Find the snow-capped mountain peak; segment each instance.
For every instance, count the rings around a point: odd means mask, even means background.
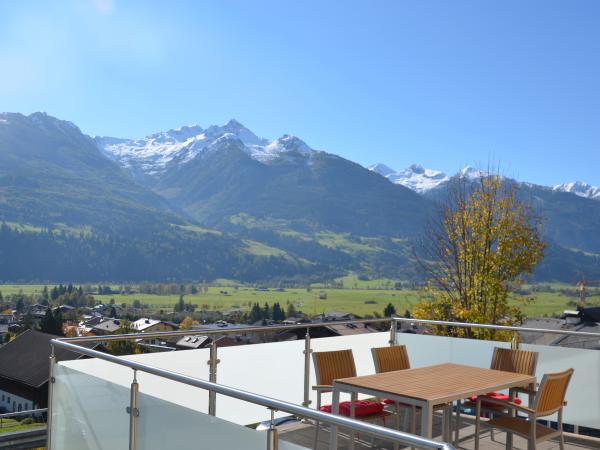
[[[567,192],[572,193],[581,197],[593,199],[600,200],[600,188],[596,187],[584,182],[576,181],[562,184],[554,186],[553,189],[554,191]]]
[[[385,177],[395,173],[396,171],[388,166],[382,163],[376,163],[376,164],[369,166],[368,169],[381,175]]]
[[[487,176],[487,172],[477,169],[467,165],[462,169],[461,169],[457,175],[461,178],[465,178],[469,180],[473,180],[481,178]]]
[[[443,172],[424,168],[420,165],[414,164],[401,171],[396,171],[382,163],[378,163],[369,167],[369,169],[383,176],[395,184],[399,184],[409,188],[419,193],[423,193],[435,188],[448,181],[450,179]]]
[[[232,119],[224,125],[212,125],[204,129],[198,125],[192,125],[153,134],[141,139],[123,139],[107,137],[95,137],[98,147],[111,158],[127,168],[136,176],[151,176],[160,174],[173,164],[182,164],[190,161],[203,152],[213,152],[223,148],[223,143],[234,141],[251,157],[261,162],[266,163],[279,157],[284,153],[295,151],[307,155],[314,151],[305,143],[297,137],[285,135],[278,139],[272,141],[259,137],[235,119]]]

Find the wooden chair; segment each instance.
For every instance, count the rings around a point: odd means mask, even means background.
[[[371,349],[376,373],[382,373],[392,371],[410,369],[410,363],[407,350],[405,345],[397,345],[393,346],[381,347]]]
[[[537,352],[495,347],[490,365],[490,369],[535,376],[537,366],[538,356]],[[500,397],[496,392],[481,396],[481,409],[491,417],[501,414],[505,415],[509,413],[507,409],[489,401]],[[531,406],[535,395],[536,385],[530,385],[511,389],[508,396],[504,396],[499,400],[510,401],[514,401],[515,395],[520,393],[527,394],[529,399],[529,406]],[[459,440],[461,406],[460,401],[457,410],[455,438],[455,443],[458,444]],[[462,406],[471,409],[475,409],[478,398],[472,398],[462,404]],[[520,400],[515,402],[520,404]]]
[[[506,450],[512,450],[512,435],[517,434],[528,439],[528,450],[536,450],[537,443],[545,441],[559,436],[560,449],[564,450],[563,421],[563,409],[565,405],[565,395],[574,370],[570,369],[563,372],[544,375],[539,390],[536,395],[532,407],[527,407],[511,402],[507,402],[493,399],[489,401],[512,411],[526,414],[528,418],[523,418],[512,415],[505,415],[497,417],[483,423],[493,429],[496,428],[507,432]],[[481,425],[481,404],[484,398],[479,397],[476,404],[476,417],[475,450],[479,450],[479,437]],[[558,412],[558,430],[536,423],[539,418],[550,416]]]
[[[408,353],[405,345],[394,345],[385,347],[371,348],[376,373],[382,373],[386,372],[410,369],[410,363]],[[416,416],[420,409],[412,405],[395,402],[383,399],[383,403],[390,405],[394,405],[397,419],[397,425],[399,429],[399,418],[400,408],[406,408],[411,410],[411,433],[416,434]],[[434,410],[444,410],[447,418],[449,418],[451,413],[451,405],[447,404],[443,404],[434,406]],[[445,426],[445,438],[450,439],[450,426],[448,421]],[[407,429],[407,422],[403,425]]]
[[[337,379],[353,377],[357,376],[352,350],[341,350],[337,351],[315,352],[312,355],[314,364],[317,384],[312,387],[317,393],[317,409],[326,412],[331,412],[331,405],[322,405],[322,393],[331,392],[333,388],[333,382]],[[379,402],[362,401],[355,408],[355,418],[362,420],[373,420],[381,417],[385,420],[385,415],[383,411],[383,407]],[[316,428],[315,439],[315,450],[317,447],[320,424],[317,420],[315,424]],[[349,415],[349,409],[345,408],[339,413]],[[340,402],[340,405],[344,404],[349,402]],[[356,400],[353,396],[352,401]]]

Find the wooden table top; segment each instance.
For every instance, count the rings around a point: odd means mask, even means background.
[[[508,388],[528,385],[536,382],[535,376],[524,375],[515,373],[475,367],[450,363],[383,373],[335,380],[334,385],[354,387],[358,391],[362,388],[379,392],[386,395],[396,395],[402,397],[425,401],[436,404],[449,402]]]

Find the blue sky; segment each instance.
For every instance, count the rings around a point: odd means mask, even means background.
[[[594,0],[560,1],[454,1],[440,0],[337,2],[309,1],[165,1],[114,0],[36,1],[0,2],[0,110],[29,113],[38,110],[72,121],[89,134],[136,137],[186,124],[220,124],[234,117],[261,136],[275,138],[287,132],[301,137],[312,147],[336,153],[365,165],[381,161],[399,169],[415,162],[452,173],[466,164],[486,166],[489,160],[500,164],[506,174],[545,185],[581,179],[600,186],[600,2]]]

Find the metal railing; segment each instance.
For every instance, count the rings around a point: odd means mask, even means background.
[[[49,410],[46,408],[41,408],[39,409],[29,410],[16,412],[6,413],[0,414],[0,419],[5,419],[14,417],[27,416],[31,416],[45,413]]]
[[[392,319],[394,322],[401,323],[417,324],[433,326],[444,326],[462,328],[470,328],[489,329],[497,331],[509,331],[523,333],[544,333],[562,335],[584,337],[592,337],[600,339],[600,333],[553,329],[546,329],[525,327],[484,324],[474,323],[418,319],[394,317]]]
[[[302,417],[342,426],[393,440],[405,440],[400,443],[428,448],[451,449],[449,445],[427,440],[410,434],[398,432],[342,417],[319,412],[308,408],[310,404],[310,372],[312,347],[310,329],[333,325],[365,325],[388,322],[392,323],[389,329],[389,345],[395,345],[398,331],[398,324],[422,325],[488,329],[521,333],[525,332],[600,338],[600,334],[587,332],[551,329],[545,329],[472,323],[393,317],[394,318],[363,319],[344,321],[328,321],[312,323],[270,326],[254,326],[244,327],[178,331],[169,331],[115,335],[62,338],[53,340],[51,344],[84,355],[95,357],[132,368],[134,372],[134,377],[131,387],[130,423],[132,444],[131,449],[135,449],[135,438],[137,406],[137,393],[133,395],[139,388],[135,372],[139,370],[208,390],[209,394],[208,411],[210,415],[216,416],[216,394],[218,393],[268,407],[273,411],[277,410],[287,412]],[[127,360],[90,349],[76,344],[95,342],[107,342],[117,340],[139,340],[168,338],[199,334],[210,336],[221,335],[291,331],[305,328],[303,401],[301,406],[281,401],[222,385],[217,384],[218,348],[214,338],[209,351],[209,381],[203,380]],[[51,353],[50,364],[51,381],[55,362],[54,352]],[[48,431],[49,443],[51,436],[51,413],[48,413]],[[50,400],[52,396],[52,382],[49,391]],[[417,439],[419,443],[413,442],[412,439]]]
[[[15,417],[30,416],[34,416],[42,414],[47,413],[48,409],[46,408],[42,408],[38,409],[30,410],[16,412],[6,413],[0,414],[0,429],[4,428],[4,419],[10,419]]]
[[[60,348],[83,355],[104,360],[112,363],[131,368],[133,372],[133,379],[130,392],[130,405],[128,409],[130,416],[130,426],[129,449],[136,450],[137,440],[137,428],[139,385],[137,379],[137,371],[143,372],[226,396],[266,407],[272,411],[271,420],[271,426],[267,436],[267,444],[269,449],[276,450],[278,439],[276,430],[273,425],[274,411],[281,411],[297,416],[349,429],[355,432],[361,432],[402,445],[435,450],[454,450],[454,447],[450,444],[435,441],[407,433],[359,421],[346,417],[327,413],[231,387],[204,380],[168,370],[144,364],[101,352],[69,342],[65,339],[55,339],[51,341],[52,347]],[[48,449],[51,450],[52,443],[49,430]],[[51,408],[52,400],[50,393],[49,404]],[[49,414],[49,429],[50,425],[51,409]]]

